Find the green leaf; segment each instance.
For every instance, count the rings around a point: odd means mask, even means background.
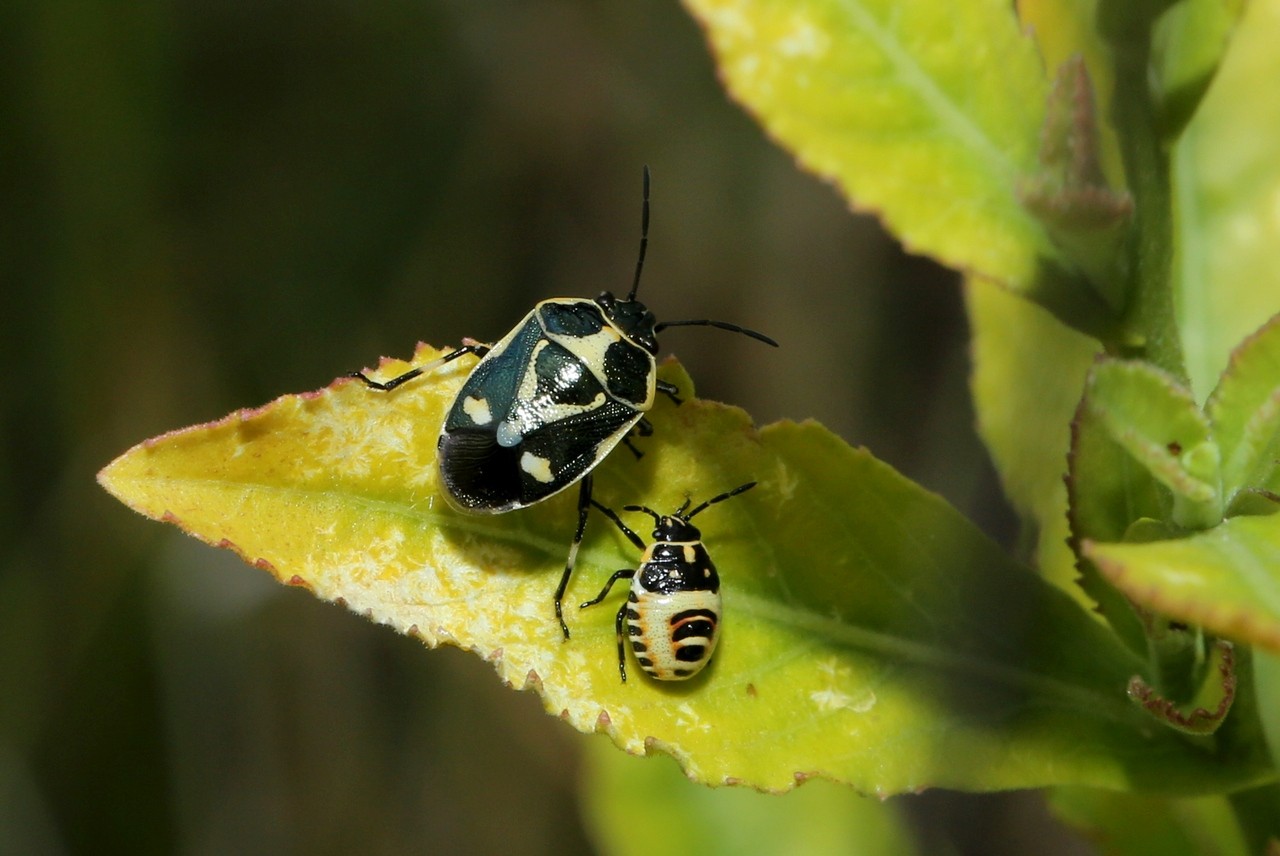
[[[907,248],[1034,298],[1073,323],[1096,329],[1110,325],[1112,312],[1075,271],[1017,197],[1018,182],[1038,170],[1037,147],[1049,90],[1043,67],[1006,1],[980,0],[957,4],[928,0],[686,0],[686,5],[706,30],[725,86],[804,167],[835,184],[855,208],[876,212]]]
[[[1280,312],[1280,267],[1275,262],[1275,248],[1280,245],[1280,217],[1276,216],[1276,201],[1280,196],[1280,158],[1276,157],[1275,140],[1280,138],[1280,98],[1275,98],[1274,85],[1280,78],[1280,3],[1256,2],[1247,4],[1215,79],[1174,150],[1174,199],[1176,210],[1175,303],[1191,382],[1198,399],[1203,399],[1216,382],[1236,344]]]
[[[1227,798],[1219,795],[1195,799],[1166,799],[1074,788],[1055,789],[1050,801],[1054,809],[1069,822],[1083,829],[1098,845],[1103,854],[1204,854],[1263,853],[1270,837],[1280,837],[1280,785],[1275,784],[1274,766],[1264,784],[1234,791]],[[1235,650],[1235,667],[1240,689],[1230,716],[1225,719],[1215,735],[1222,753],[1228,756],[1244,755],[1256,757],[1263,752],[1261,721],[1274,717],[1280,708],[1261,688],[1267,657],[1256,657],[1249,648]],[[1261,667],[1257,692],[1253,691],[1255,663]]]
[[[1162,371],[1144,362],[1107,360],[1097,364],[1089,377],[1085,404],[1114,440],[1175,495],[1173,518],[1179,525],[1197,528],[1213,525],[1222,517],[1219,451],[1208,422],[1186,389]]]
[[[1182,0],[1172,7],[1158,23],[1153,35],[1152,80],[1161,125],[1166,139],[1175,139],[1191,118],[1213,79],[1244,5],[1243,0]]]
[[[1121,446],[1094,410],[1082,402],[1073,424],[1068,487],[1071,540],[1077,552],[1084,541],[1119,542],[1138,536],[1134,525],[1145,526],[1141,521],[1151,521],[1157,525],[1168,517],[1170,505],[1168,494],[1149,471]],[[1145,656],[1148,652],[1147,629],[1128,599],[1101,575],[1093,563],[1084,557],[1079,566],[1081,587],[1098,605],[1099,611],[1132,650]],[[1159,537],[1169,537],[1161,528]]]
[[[1071,438],[1070,425],[1099,346],[1095,341],[1063,325],[1040,308],[992,284],[971,278],[966,283],[965,295],[973,338],[973,369],[971,384],[979,431],[992,456],[1005,492],[1022,519],[1033,528],[1035,563],[1042,575],[1077,597],[1075,557],[1068,545],[1067,490],[1064,480]]]
[[[1206,411],[1213,423],[1215,437],[1222,452],[1222,475],[1223,491],[1228,501],[1245,486],[1272,489],[1280,456],[1280,316],[1276,316],[1236,348],[1224,373],[1206,405]]]
[[[580,731],[602,731],[631,753],[667,752],[697,781],[786,791],[804,778],[827,777],[882,796],[932,786],[980,790],[1068,783],[1192,792],[1252,782],[1262,773],[1248,756],[1221,757],[1213,741],[1194,743],[1151,723],[1123,694],[1141,663],[1063,594],[1012,562],[947,504],[815,424],[775,424],[757,433],[741,410],[692,400],[679,408],[660,403],[650,414],[656,429],[640,462],[618,454],[598,468],[597,497],[612,508],[636,502],[663,509],[757,478],[760,486],[698,519],[723,578],[723,633],[715,661],[696,679],[673,687],[641,678],[618,681],[612,608],[571,614],[572,640],[563,642],[550,609],[574,517],[573,491],[520,512],[477,517],[453,511],[437,493],[434,455],[438,425],[464,377],[466,358],[386,395],[347,380],[140,444],[102,471],[100,482],[131,507],[229,549],[279,578],[434,645],[455,644],[489,660],[505,682],[539,692],[547,709]],[[635,547],[598,519],[589,529],[567,604],[593,596],[611,571],[638,563]],[[688,378],[668,364],[661,374],[687,391]],[[379,371],[390,377],[409,365],[388,361]],[[441,353],[423,347],[414,359],[421,364]]]
[[[1249,848],[1237,822],[1230,802],[1224,796],[1210,796],[1192,799],[1164,799],[1147,796],[1077,788],[1054,789],[1050,802],[1053,812],[1089,837],[1104,856],[1247,856],[1254,852]]]
[[[1261,723],[1274,765],[1280,770],[1280,656],[1261,651],[1255,655],[1254,662],[1255,676]]]
[[[1280,650],[1280,515],[1260,517],[1235,517],[1209,530],[1180,539],[1134,544],[1085,542],[1083,551],[1113,583],[1135,601],[1152,610],[1197,625],[1234,640]]]
[[[610,856],[651,856],[656,853],[679,852],[708,856],[750,854],[754,856],[844,854],[899,856],[916,852],[899,805],[859,796],[854,790],[825,781],[813,781],[785,795],[763,794],[743,788],[703,788],[691,783],[669,759],[633,759],[595,740],[587,755],[586,777],[581,790],[588,830],[599,851]],[[637,822],[639,814],[661,822]]]

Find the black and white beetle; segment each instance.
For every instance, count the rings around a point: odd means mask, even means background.
[[[709,661],[717,645],[721,603],[718,574],[701,539],[701,533],[690,520],[709,507],[753,488],[757,482],[750,482],[715,497],[688,511],[688,498],[672,515],[660,515],[645,506],[628,505],[623,510],[645,512],[654,518],[653,543],[647,546],[611,509],[592,501],[643,554],[638,569],[622,569],[613,573],[598,596],[579,605],[583,609],[600,603],[619,579],[631,579],[629,596],[617,612],[615,624],[621,680],[627,681],[623,625],[625,619],[632,648],[640,667],[654,679],[666,681],[685,680],[697,675]]]
[[[494,345],[470,344],[382,383],[357,372],[349,374],[374,389],[387,391],[468,353],[480,357],[451,406],[439,435],[437,460],[443,490],[453,506],[472,513],[502,513],[535,504],[580,481],[578,523],[563,574],[554,596],[555,613],[566,640],[570,634],[562,614],[562,600],[571,576],[591,503],[591,472],[620,441],[639,457],[628,435],[633,431],[647,437],[653,430],[644,414],[653,407],[657,391],[679,404],[678,388],[656,377],[657,333],[670,326],[710,326],[744,334],[776,347],[774,339],[730,323],[703,319],[661,323],[636,297],[647,247],[649,216],[649,170],[644,168],[642,235],[632,288],[623,300],[606,291],[596,298],[553,298],[538,303],[512,331]]]

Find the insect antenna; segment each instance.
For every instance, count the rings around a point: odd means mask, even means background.
[[[633,505],[628,505],[624,507],[624,511],[635,512],[642,512],[651,516],[654,520],[656,526],[661,524],[661,516],[647,506]]]
[[[626,298],[627,302],[634,301],[638,288],[647,249],[650,214],[650,172],[647,163],[643,169],[642,233],[638,258],[632,287]]]
[[[698,320],[676,321],[661,322],[655,325],[654,332],[658,333],[667,328],[679,326],[709,326],[743,334],[774,347],[779,347],[778,342],[765,334],[727,322],[703,319]]]
[[[756,486],[758,483],[753,481],[742,485],[730,491],[724,493],[704,502],[698,506],[691,512],[683,517],[687,521],[708,508],[713,505],[745,492]]]

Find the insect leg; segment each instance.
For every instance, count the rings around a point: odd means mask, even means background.
[[[615,625],[618,653],[619,668],[621,677],[621,681],[625,684],[627,679],[626,672],[626,663],[623,628],[624,620],[629,604],[629,601],[624,601],[616,616]]]
[[[680,405],[684,402],[679,396],[679,390],[677,386],[667,381],[657,380],[656,385],[657,391],[662,393],[668,397],[675,405]]]
[[[556,616],[566,640],[570,638],[570,632],[563,617],[562,604],[564,595],[576,562],[576,558],[584,535],[588,515],[591,505],[592,477],[589,473],[581,480],[578,508],[578,523],[563,574],[554,595],[554,607]]]
[[[357,378],[364,382],[370,388],[382,391],[391,391],[402,384],[464,355],[473,353],[481,357],[488,353],[492,346],[477,344],[463,346],[444,356],[408,371],[403,374],[384,382],[375,381],[359,371],[348,373],[347,377]]]
[[[644,437],[648,437],[652,435],[653,431],[653,427],[651,422],[647,418],[642,416],[639,420],[623,438],[623,443],[634,456],[636,460],[640,460],[643,456],[643,452],[635,447],[630,436],[634,432],[637,436]]]
[[[624,579],[630,579],[634,577],[636,572],[634,569],[622,569],[615,572],[609,579],[600,593],[594,598],[581,604],[579,608],[586,608],[598,604],[606,597],[613,586],[618,581]]]

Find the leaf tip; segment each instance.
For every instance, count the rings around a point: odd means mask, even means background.
[[[614,732],[612,720],[607,710],[601,709],[597,717],[594,729],[596,733],[606,734],[612,736]]]
[[[1123,548],[1137,545],[1096,543],[1086,539],[1082,544],[1082,551],[1114,586],[1140,607],[1202,626],[1226,637],[1259,645],[1273,651],[1280,651],[1280,621],[1250,608],[1249,602],[1215,603],[1207,601],[1199,589],[1178,588],[1174,577],[1144,578],[1137,560],[1123,556],[1107,555],[1110,548]]]
[[[214,546],[220,549],[224,549],[229,550],[244,558],[244,552],[233,542],[226,538],[220,538]],[[177,517],[173,517],[170,512],[165,511],[165,522],[170,522],[170,517],[175,522]]]
[[[1133,199],[1125,190],[1115,191],[1109,187],[1101,166],[1097,113],[1091,77],[1081,55],[1075,53],[1060,65],[1049,97],[1039,153],[1041,173],[1022,182],[1018,192],[1023,204],[1051,225],[1070,230],[1090,231],[1109,228],[1127,220],[1133,213]]]
[[[140,451],[146,448],[149,441],[144,441],[119,454],[96,473],[95,480],[109,494],[121,502],[132,507],[128,500],[129,492],[127,484],[130,480],[131,470],[137,466],[137,457]]]
[[[520,690],[525,691],[533,691],[541,695],[543,692],[544,687],[542,679],[536,670],[531,668],[526,674],[524,683]],[[568,710],[563,710],[560,714],[562,719],[568,719]]]
[[[658,738],[650,735],[645,737],[643,741],[644,752],[646,756],[653,756],[659,754],[664,754],[679,759],[669,744]],[[681,763],[682,769],[685,765]]]

